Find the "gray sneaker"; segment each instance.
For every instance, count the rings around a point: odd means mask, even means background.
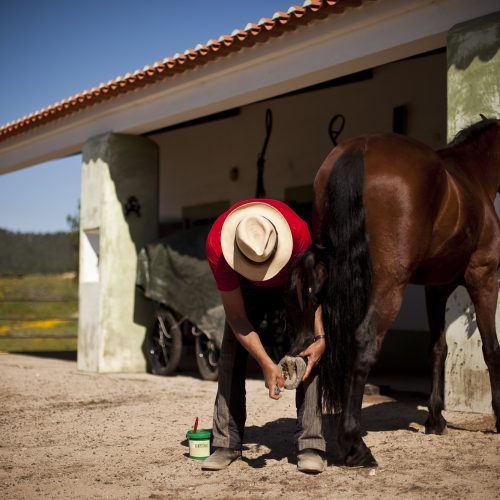
[[[202,470],[208,470],[212,471],[221,470],[227,467],[235,460],[241,457],[241,450],[234,449],[228,448],[218,448],[215,452],[202,462]]]
[[[308,448],[298,452],[297,457],[297,467],[299,471],[309,473],[320,473],[324,470],[324,466],[323,459],[321,454],[317,449]]]

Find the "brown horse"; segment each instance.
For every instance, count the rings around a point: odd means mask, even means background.
[[[397,135],[370,135],[347,140],[332,150],[317,173],[314,184],[313,244],[297,264],[291,284],[300,283],[299,291],[303,308],[300,337],[310,336],[315,308],[320,305],[328,345],[319,366],[319,389],[323,407],[329,412],[341,412],[339,434],[347,465],[373,466],[377,463],[360,436],[360,416],[364,386],[370,369],[375,362],[384,337],[399,311],[405,286],[410,283],[425,285],[432,346],[433,381],[425,432],[442,434],[447,426],[442,414],[444,364],[447,352],[444,330],[446,300],[459,284],[465,285],[474,304],[492,389],[493,408],[500,431],[500,350],[495,327],[495,314],[498,294],[497,273],[500,257],[500,224],[494,208],[494,199],[500,187],[500,120],[484,119],[459,133],[447,147],[436,152],[422,143]]]

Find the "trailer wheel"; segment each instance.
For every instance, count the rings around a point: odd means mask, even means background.
[[[151,324],[147,330],[145,342],[147,360],[151,373],[164,376],[173,375],[177,368],[181,358],[182,352],[182,333],[179,325],[172,313],[165,309],[159,309],[155,313]]]
[[[197,366],[202,379],[215,381],[218,377],[218,364],[220,352],[213,340],[209,339],[203,332],[197,332],[195,339],[195,350]]]

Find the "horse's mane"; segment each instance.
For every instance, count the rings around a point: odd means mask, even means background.
[[[448,147],[456,147],[466,145],[479,139],[480,136],[492,127],[499,124],[499,120],[491,118],[484,119],[467,127],[458,132],[453,139],[448,145]]]

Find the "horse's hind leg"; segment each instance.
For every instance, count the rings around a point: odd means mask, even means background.
[[[365,384],[370,370],[376,360],[386,333],[399,311],[402,302],[404,286],[399,286],[388,291],[373,293],[370,306],[367,315],[355,333],[356,352],[349,383],[349,389],[344,402],[341,421],[340,438],[346,453],[345,463],[349,466],[358,466],[367,467],[376,466],[377,463],[369,449],[362,440],[360,429],[361,408]]]
[[[425,430],[427,434],[442,434],[446,432],[446,422],[442,415],[442,411],[444,407],[444,369],[447,352],[447,348],[445,330],[445,314],[446,302],[454,287],[425,287],[427,311],[431,337],[430,346],[430,355],[432,367],[432,389],[428,405],[429,411],[429,415],[425,425]]]
[[[485,266],[469,267],[465,275],[466,286],[475,308],[477,324],[482,341],[482,347],[484,359],[488,369],[492,393],[492,405],[496,420],[496,430],[500,433],[500,348],[497,336],[495,322],[495,318],[498,296],[497,270],[496,266]]]

